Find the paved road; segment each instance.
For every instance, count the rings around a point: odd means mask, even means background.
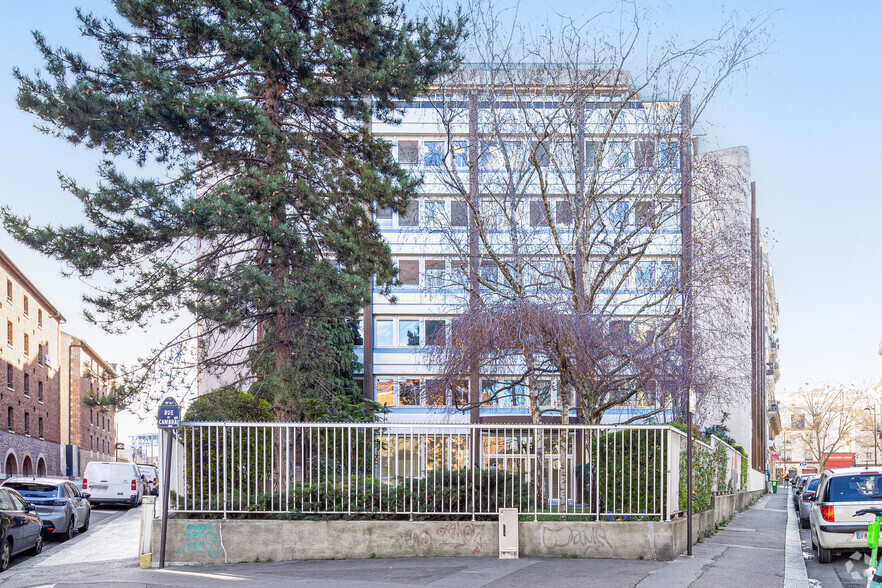
[[[93,506],[90,521],[90,529],[84,533],[79,533],[69,542],[63,541],[55,535],[46,536],[43,551],[40,558],[44,558],[61,553],[69,546],[79,543],[84,538],[97,532],[107,525],[126,514],[130,509],[124,507],[108,506]],[[2,575],[6,576],[12,574],[16,567],[30,565],[34,557],[23,553],[13,558],[10,564],[9,572]]]

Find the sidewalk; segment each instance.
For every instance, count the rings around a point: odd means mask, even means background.
[[[795,517],[788,505],[789,492],[779,490],[778,494],[764,496],[751,509],[739,514],[714,536],[694,546],[693,557],[682,556],[671,562],[594,559],[523,558],[512,560],[484,557],[299,561],[180,567],[141,570],[127,543],[109,534],[80,547],[76,562],[59,554],[0,579],[3,588],[58,582],[57,587],[83,583],[122,586],[181,586],[187,588],[229,586],[268,586],[362,587],[426,585],[461,588],[486,586],[513,587],[531,587],[536,585],[626,587],[718,587],[736,585],[740,588],[761,587],[804,587],[808,585]],[[92,549],[100,546],[111,551],[118,560],[92,564]]]

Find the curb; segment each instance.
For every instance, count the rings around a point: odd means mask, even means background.
[[[799,530],[797,526],[797,518],[790,500],[787,500],[787,523],[785,539],[785,553],[784,588],[796,588],[808,586],[809,582],[805,562],[803,555],[802,546]],[[788,498],[790,494],[788,491]]]

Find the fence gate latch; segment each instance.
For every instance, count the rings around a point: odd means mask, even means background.
[[[519,555],[518,520],[518,509],[514,508],[501,508],[499,511],[499,558],[504,559],[517,559]]]

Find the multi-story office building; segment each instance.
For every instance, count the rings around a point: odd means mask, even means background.
[[[0,409],[4,424],[0,429],[0,456],[3,475],[58,475],[63,473],[63,458],[59,422],[60,382],[61,378],[59,361],[60,337],[60,325],[65,320],[57,309],[4,253],[0,251],[0,325],[4,325],[6,344],[0,347],[0,370],[5,386],[0,386]]]
[[[89,398],[100,400],[111,392],[116,374],[115,367],[107,362],[85,341],[67,333],[61,332],[62,349],[61,404],[60,416],[62,440],[68,447],[65,461],[66,475],[79,476],[89,461],[116,461],[116,414],[113,408],[89,406],[83,401]]]

